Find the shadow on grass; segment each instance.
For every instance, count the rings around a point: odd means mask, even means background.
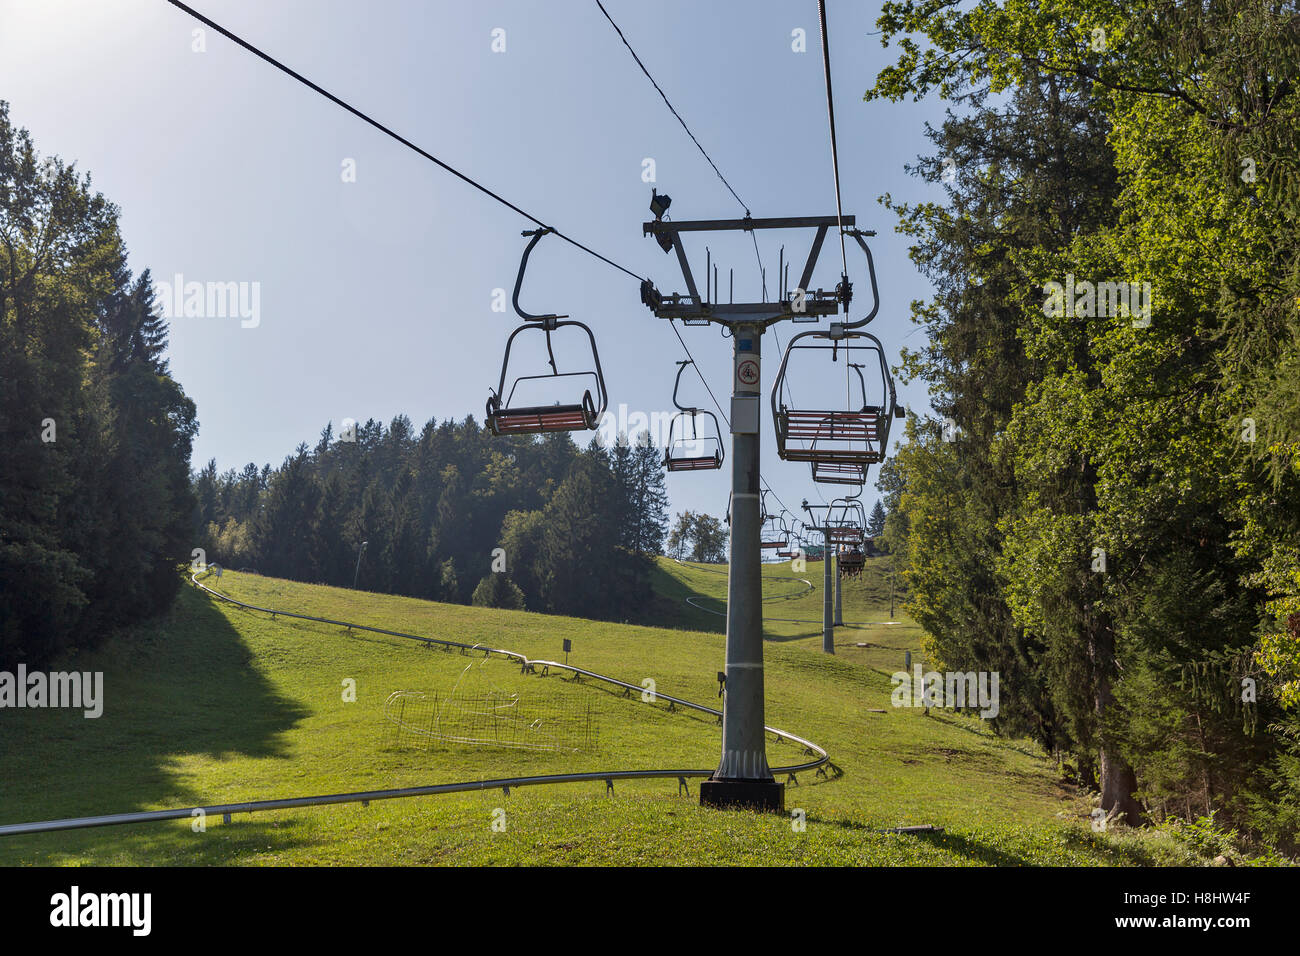
[[[628,622],[663,628],[721,633],[725,632],[725,618],[714,615],[686,603],[686,598],[693,598],[717,601],[715,597],[695,590],[656,562],[650,571],[650,584],[655,597],[638,619]]]
[[[1017,849],[999,846],[992,839],[976,834],[955,833],[950,830],[899,834],[885,834],[880,826],[849,820],[808,815],[807,822],[837,827],[845,830],[890,837],[901,840],[913,840],[928,844],[938,851],[988,866],[1040,866]],[[1092,838],[1087,832],[1079,828],[1061,828],[1058,835],[1068,849],[1090,856],[1099,864],[1121,866],[1154,866],[1157,861],[1143,849],[1130,845],[1118,845],[1110,841]]]
[[[1027,744],[1012,738],[1003,737],[973,721],[969,716],[961,717],[946,714],[937,708],[930,708],[929,718],[958,729],[991,742],[995,742],[1001,747],[1037,759],[1047,759],[1047,754],[1032,744]],[[967,708],[973,712],[977,712],[978,708]]]
[[[0,726],[0,815],[5,823],[125,812],[152,807],[192,806],[216,802],[211,794],[197,793],[182,783],[178,763],[193,755],[217,759],[235,755],[268,758],[285,756],[282,735],[309,713],[301,704],[280,695],[253,666],[251,653],[236,630],[206,596],[186,586],[167,613],[126,633],[115,635],[96,652],[58,667],[104,673],[102,717],[86,720],[78,709],[9,711]],[[77,846],[103,845],[106,833],[122,839],[119,827],[95,831],[59,832],[21,839],[29,848],[54,855]],[[19,844],[7,838],[0,842],[0,856],[7,857]],[[140,833],[128,842],[146,845],[152,840]],[[272,794],[247,794],[240,797],[259,798]]]

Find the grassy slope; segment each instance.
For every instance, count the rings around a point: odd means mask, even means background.
[[[806,810],[807,830],[795,833],[787,817],[703,810],[671,781],[621,782],[610,799],[601,785],[581,784],[457,795],[236,816],[230,826],[212,819],[202,834],[183,821],[0,839],[0,863],[264,864],[561,863],[1118,864],[1173,859],[1159,838],[1093,834],[1086,825],[1087,803],[1057,781],[1053,766],[1030,744],[993,738],[977,718],[889,708],[890,672],[901,669],[904,648],[918,654],[916,626],[890,623],[881,562],[872,562],[862,581],[849,587],[835,658],[821,654],[819,623],[771,622],[768,626],[768,722],[826,746],[839,772],[826,781],[806,775],[787,791],[787,807]],[[570,755],[445,746],[427,751],[399,745],[382,716],[384,699],[394,690],[448,691],[474,659],[392,639],[257,614],[220,604],[187,587],[168,616],[65,667],[105,671],[105,714],[95,721],[64,711],[0,711],[0,822],[573,770],[716,765],[720,730],[709,716],[675,712],[584,683],[523,674],[502,659],[476,665],[461,689],[519,691],[526,706],[561,698],[592,703],[600,726],[595,751]],[[663,562],[657,586],[676,615],[673,630],[447,605],[227,573],[220,583],[226,592],[254,603],[558,658],[563,637],[574,640],[573,662],[635,683],[652,677],[663,692],[714,703],[723,657],[722,619],[681,604],[687,594],[721,599],[727,578],[716,569]],[[769,615],[814,621],[821,615],[820,564],[810,563],[803,577],[819,586],[811,595],[780,598],[801,589],[786,564],[766,568]],[[879,835],[877,828],[920,823],[945,825],[944,835]],[[795,763],[801,755],[789,744],[768,745],[772,764]],[[357,702],[341,700],[345,678],[357,681]],[[505,832],[490,827],[496,807],[506,811]]]

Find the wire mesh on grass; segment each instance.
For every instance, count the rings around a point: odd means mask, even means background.
[[[594,749],[597,736],[596,722],[591,703],[554,697],[535,697],[500,691],[475,692],[455,691],[449,694],[397,691],[390,695],[385,704],[385,719],[393,725],[395,746],[431,749],[437,742],[483,747],[562,752],[580,752]]]

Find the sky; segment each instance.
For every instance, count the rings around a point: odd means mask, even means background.
[[[42,153],[75,163],[119,209],[133,270],[151,269],[156,282],[238,283],[245,295],[243,316],[172,316],[169,355],[172,372],[198,406],[194,466],[215,458],[220,470],[283,460],[302,441],[314,446],[325,423],[409,416],[417,430],[429,419],[481,419],[488,392],[497,385],[506,338],[518,322],[508,304],[529,222],[262,62],[162,0],[0,0],[0,96]],[[403,0],[192,0],[192,6],[510,201],[668,292],[686,291],[675,259],[642,234],[652,186],[671,197],[674,219],[738,218],[745,213],[660,99],[593,0],[452,3]],[[606,1],[605,7],[754,217],[835,215],[835,201],[816,2]],[[943,119],[938,102],[863,102],[863,94],[894,53],[873,36],[878,3],[827,0],[844,212],[872,230],[882,308],[870,328],[895,366],[900,346],[919,347],[926,334],[910,323],[910,301],[930,295],[879,197],[939,201],[942,190],[908,175],[903,166],[929,151],[923,125]],[[535,249],[520,300],[526,311],[566,313],[593,328],[614,414],[670,412],[676,363],[685,356],[669,325],[640,303],[638,281],[552,236]],[[686,250],[699,277],[708,245],[725,297],[732,269],[737,301],[761,298],[758,266],[749,234],[691,235]],[[762,428],[763,476],[785,506],[829,500],[844,489],[812,483],[807,465],[779,461],[765,403]],[[671,509],[725,514],[731,469],[669,476]],[[717,326],[678,328],[725,409],[731,374],[731,343]],[[812,230],[757,233],[772,299],[781,244],[796,274],[811,242]],[[783,324],[762,337],[765,395],[791,333],[817,327]],[[790,370],[792,396],[810,396],[834,371],[826,358]],[[849,246],[854,319],[869,309],[870,289],[863,257]],[[840,251],[830,235],[811,286],[832,289],[840,277]],[[928,409],[925,383],[899,383],[899,404]],[[687,370],[682,403],[713,408],[704,386]],[[540,351],[519,336],[520,361],[539,371]],[[571,339],[556,351],[560,363],[584,361]],[[874,468],[864,500],[877,498]]]

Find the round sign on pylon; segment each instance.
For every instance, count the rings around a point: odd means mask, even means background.
[[[758,386],[760,379],[760,374],[758,361],[754,359],[745,359],[736,364],[736,379],[738,385],[749,387]]]

